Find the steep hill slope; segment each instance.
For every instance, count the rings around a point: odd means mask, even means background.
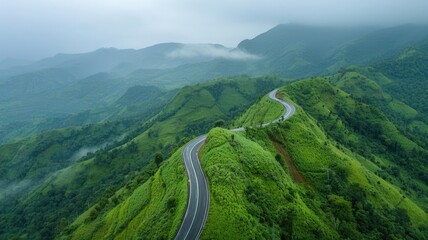
[[[201,239],[223,238],[228,239],[259,239],[285,237],[310,238],[319,233],[326,238],[337,238],[337,234],[332,231],[331,227],[322,222],[320,218],[306,205],[301,196],[301,191],[288,174],[284,167],[281,159],[275,160],[275,151],[266,134],[259,130],[249,130],[243,135],[219,129],[215,129],[210,132],[203,150],[201,160],[209,181],[211,198],[207,223]],[[291,228],[296,234],[289,232]],[[289,226],[290,222],[294,226]]]
[[[393,81],[387,82],[381,82],[382,86],[386,88],[394,97],[399,99],[425,115],[425,118],[428,114],[428,105],[427,101],[428,97],[428,41],[423,42],[413,46],[397,54],[392,58],[379,63],[374,66],[375,69],[383,73]]]
[[[425,136],[423,125],[427,123],[426,113],[420,108],[417,110],[403,102],[407,96],[403,94],[403,97],[389,89],[390,84],[394,84],[394,80],[371,68],[349,68],[346,72],[333,76],[331,79],[337,86],[353,95],[353,97],[365,103],[370,104],[379,108],[385,113],[388,118],[396,124],[399,129],[409,137],[422,144],[421,147],[426,145],[422,139],[417,140],[418,136],[421,137]],[[426,99],[422,98],[416,98],[418,103],[423,103]],[[420,129],[413,127],[419,125],[423,127]],[[416,103],[411,105],[415,106]],[[403,89],[402,91],[407,91]]]
[[[279,25],[268,31],[250,40],[245,40],[240,43],[238,47],[250,53],[258,55],[262,57],[260,61],[258,70],[263,73],[274,73],[284,76],[300,78],[300,77],[320,75],[334,72],[341,68],[354,64],[363,65],[369,64],[392,56],[407,48],[428,39],[427,26],[409,25],[382,29],[366,28],[338,28],[316,27],[288,24],[290,25]]]
[[[271,72],[286,76],[298,77],[307,76],[309,73],[315,75],[324,72],[321,67],[325,67],[325,60],[338,49],[338,47],[350,41],[360,37],[373,29],[348,29],[321,27],[316,27],[292,24],[283,24],[275,27],[251,40],[244,40],[237,47],[261,56],[265,59],[262,60],[264,71]]]
[[[295,83],[285,87],[283,93],[303,105],[291,119],[265,129],[247,129],[243,136],[232,132],[213,130],[202,153],[202,162],[210,183],[211,197],[211,205],[206,228],[201,238],[209,239],[218,237],[239,239],[276,237],[302,239],[362,239],[376,239],[394,235],[400,238],[411,238],[422,239],[427,234],[426,229],[427,213],[423,208],[427,202],[423,194],[418,196],[403,192],[395,180],[382,174],[377,169],[383,169],[382,164],[362,155],[362,146],[369,143],[354,142],[350,146],[337,136],[338,131],[345,133],[350,138],[357,138],[360,133],[356,133],[349,124],[349,119],[354,118],[354,126],[368,124],[373,121],[383,121],[382,128],[392,124],[376,110],[369,110],[368,106],[350,99],[348,94],[319,78]],[[347,106],[347,121],[333,109]],[[332,128],[327,120],[321,120],[325,114],[332,116],[338,123]],[[398,133],[393,133],[388,136],[401,139],[402,143],[413,144]],[[384,159],[382,163],[386,163],[389,154],[373,153],[377,160]],[[247,112],[246,116],[257,115],[259,111],[255,107]],[[355,119],[364,112],[365,118]],[[419,159],[408,159],[415,162]]]
[[[392,56],[409,47],[421,44],[428,36],[427,26],[408,25],[384,29],[368,28],[338,28],[316,27],[289,24],[278,26],[250,40],[244,40],[235,48],[226,48],[220,45],[210,44],[185,44],[171,43],[161,44],[138,50],[101,49],[90,53],[74,54],[63,54],[26,66],[0,71],[0,113],[0,125],[23,120],[30,117],[36,121],[65,116],[100,107],[110,104],[124,94],[128,88],[138,85],[172,89],[220,77],[242,75],[257,76],[269,74],[298,78],[332,73],[351,64],[367,65]],[[43,72],[52,72],[54,68],[56,72],[55,79]],[[424,93],[415,85],[413,89],[420,94]],[[387,69],[387,62],[378,68]],[[413,85],[413,81],[400,81]],[[400,89],[393,84],[391,88]],[[412,106],[408,101],[403,101]],[[415,60],[411,64],[422,59]]]
[[[9,201],[20,197],[27,194],[53,173],[58,170],[69,166],[75,163],[76,161],[90,152],[94,152],[111,144],[122,136],[136,125],[134,122],[128,121],[89,125],[82,127],[72,127],[44,132],[43,134],[7,144],[0,145],[0,202],[4,200]]]
[[[202,164],[210,185],[210,206],[207,223],[201,238],[206,239],[292,238],[297,239],[376,239],[389,237],[422,239],[426,234],[428,216],[424,207],[425,198],[404,190],[395,178],[378,171],[393,165],[395,160],[394,153],[375,152],[369,144],[377,148],[388,147],[385,143],[361,131],[363,126],[368,127],[374,122],[380,123],[380,134],[395,140],[406,146],[418,146],[398,131],[380,110],[360,102],[325,79],[312,79],[293,83],[281,89],[280,96],[295,100],[297,112],[291,119],[265,128],[247,128],[243,134],[218,128],[212,129],[200,154]],[[174,155],[163,163],[155,175],[126,197],[124,188],[111,195],[105,209],[97,210],[97,205],[85,212],[62,233],[63,238],[86,239],[93,237],[108,237],[119,239],[124,236],[146,238],[173,238],[184,210],[186,187],[183,180],[185,173],[179,155],[183,149],[178,149]],[[246,125],[256,119],[268,119],[281,113],[283,109],[277,108],[276,104],[263,98],[239,118],[238,125]],[[271,109],[260,117],[261,105]],[[114,200],[116,196],[125,196],[119,203]],[[153,222],[154,217],[161,220]]]
[[[392,139],[388,140],[387,135],[391,136],[391,133],[381,133],[384,144],[389,145],[389,154],[389,158],[392,162],[384,167],[383,176],[388,176],[394,180],[394,184],[399,186],[409,194],[421,200],[420,203],[426,211],[427,207],[426,198],[420,197],[427,194],[426,162],[428,142],[426,137],[427,133],[423,127],[427,124],[423,113],[419,112],[402,102],[392,97],[387,91],[382,88],[373,80],[368,77],[355,72],[350,71],[340,77],[333,80],[341,88],[352,94],[354,98],[382,111],[385,115],[395,126],[395,130],[389,129],[398,135]],[[406,147],[405,142],[413,142],[412,147]],[[372,70],[370,75],[375,76]],[[388,78],[383,76],[384,80]],[[420,128],[414,126],[422,126]]]
[[[332,63],[339,63],[343,66],[347,66],[355,64],[362,65],[372,64],[381,60],[387,59],[412,46],[424,41],[428,38],[428,26],[424,25],[415,25],[410,24],[406,25],[393,27],[371,32],[359,38],[357,38],[341,47],[332,57]]]
[[[233,79],[224,79],[182,88],[162,112],[142,125],[131,138],[127,138],[107,149],[86,157],[71,165],[54,172],[38,187],[29,194],[18,200],[9,202],[10,206],[1,213],[2,217],[1,225],[3,229],[9,229],[0,236],[7,237],[18,236],[25,237],[31,234],[34,239],[51,238],[64,229],[60,220],[66,221],[72,221],[90,206],[98,204],[102,199],[111,197],[114,192],[122,187],[128,188],[127,193],[132,191],[141,183],[150,178],[158,167],[153,160],[156,152],[162,152],[164,156],[168,156],[191,137],[205,131],[211,127],[216,120],[222,119],[226,121],[230,121],[256,101],[259,96],[281,84],[285,80],[272,77],[254,78],[241,77]],[[60,156],[55,156],[50,160],[41,154],[39,158],[47,162],[52,161],[60,162],[65,160]],[[102,209],[107,205],[104,200],[100,205]],[[48,207],[44,205],[49,202],[55,202]],[[9,147],[5,147],[5,152],[9,151]],[[47,217],[50,221],[41,221]]]
[[[316,79],[289,86],[288,91],[299,104],[319,122],[330,136],[353,151],[370,160],[366,163],[374,172],[398,186],[422,206],[426,211],[428,202],[425,196],[427,189],[425,176],[426,168],[426,141],[416,141],[398,125],[398,127],[381,111],[382,105],[371,103],[365,104],[354,99],[350,95],[342,94],[340,90],[331,86],[326,79]],[[354,84],[362,82],[355,79],[349,81],[358,81]],[[317,88],[322,90],[314,92]],[[400,109],[406,109],[405,105]]]
[[[197,82],[227,75],[227,71],[221,71],[222,67],[216,68],[222,72],[204,76],[204,74],[211,72],[212,68],[203,71],[202,75],[198,75],[194,68],[190,71],[186,71],[186,66],[198,63],[204,63],[214,59],[245,58],[251,56],[240,51],[213,44],[191,44],[165,43],[138,50],[100,49],[94,52],[78,54],[60,54],[54,57],[42,60],[30,65],[0,71],[0,127],[13,122],[36,121],[42,121],[53,118],[62,118],[85,111],[104,107],[112,103],[125,93],[128,88],[138,85],[149,86],[172,89],[181,87],[192,82]],[[179,70],[179,75],[176,68],[182,66]]]
[[[106,204],[102,205],[101,202],[88,209],[85,213],[81,214],[71,225],[64,229],[60,239],[100,239],[104,238],[115,239],[127,239],[131,238],[154,239],[173,239],[179,227],[186,208],[187,198],[187,179],[182,161],[180,149],[161,165],[159,169],[154,175],[144,182],[138,181],[132,182],[127,184],[138,184],[135,190],[131,191],[129,185],[115,192],[105,200]]]
[[[182,88],[178,91],[164,91],[152,86],[127,87],[155,81],[160,85],[173,82],[178,86],[224,74],[273,72],[302,76],[325,73],[355,61],[366,64],[376,59],[382,59],[424,38],[426,31],[407,26],[363,34],[365,29],[351,37],[341,31],[320,29],[320,49],[308,31],[295,32],[296,39],[279,31],[273,35],[281,40],[265,44],[270,38],[259,37],[260,44],[251,45],[252,40],[244,42],[257,57],[248,61],[221,59],[182,65],[172,69],[140,70],[124,78],[108,73],[99,73],[80,80],[70,77],[65,85],[55,77],[43,79],[62,89],[53,91],[35,88],[34,96],[23,102],[18,99],[0,106],[0,110],[18,110],[18,106],[31,108],[32,104],[55,106],[57,110],[82,111],[79,107],[96,108],[68,118],[59,118],[41,123],[46,124],[74,121],[83,124],[91,121],[114,120],[103,124],[58,130],[0,146],[0,188],[5,189],[0,196],[0,238],[47,239],[58,237],[79,239],[140,237],[155,238],[172,238],[180,223],[186,200],[186,180],[180,157],[180,147],[195,136],[209,131],[216,122],[226,126],[247,126],[246,133],[236,133],[217,128],[212,130],[201,154],[202,163],[210,182],[212,204],[203,238],[222,238],[369,239],[405,238],[422,239],[428,235],[427,141],[428,125],[426,114],[426,43],[417,45],[371,67],[342,69],[338,74],[295,82],[282,88],[279,95],[296,103],[297,113],[291,120],[264,129],[248,128],[280,115],[281,108],[261,96],[270,90],[285,83],[285,79],[274,77],[245,77],[225,78]],[[384,43],[379,55],[358,56],[359,50],[366,52]],[[82,158],[88,151],[87,147],[102,148],[112,140],[111,146]],[[126,64],[118,66],[117,71],[130,71]],[[73,59],[66,55],[64,61],[66,65]],[[334,44],[330,44],[328,35],[333,35]],[[108,103],[108,108],[97,108]],[[279,50],[269,49],[270,44]],[[17,85],[23,86],[17,77]]]
[[[47,103],[34,101],[28,106],[24,106],[16,104],[12,111],[5,110],[0,118],[5,121],[0,124],[0,143],[6,142],[23,138],[30,135],[34,135],[47,130],[72,126],[79,126],[109,121],[117,121],[125,119],[142,120],[146,119],[155,114],[172,99],[177,90],[164,90],[151,86],[135,86],[130,88],[121,96],[116,101],[100,106],[88,110],[83,103],[88,96],[93,99],[98,95],[89,92],[77,91],[70,96],[65,96],[60,93],[55,98],[57,101]],[[43,116],[39,116],[41,108],[51,112]],[[80,106],[80,111],[77,109],[72,110],[69,104],[73,105],[73,103]],[[15,118],[23,119],[8,122]],[[63,103],[68,101],[68,105]],[[46,115],[51,116],[46,119]],[[70,111],[65,113],[62,111]]]

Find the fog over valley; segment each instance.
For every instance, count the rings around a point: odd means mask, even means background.
[[[61,53],[73,53],[88,52],[103,47],[132,48],[137,49],[164,42],[203,43],[215,43],[234,48],[243,39],[251,38],[281,23],[295,23],[311,25],[338,26],[392,26],[411,23],[427,23],[428,18],[425,10],[428,9],[428,2],[423,0],[373,0],[334,0],[318,1],[314,0],[292,1],[288,0],[284,1],[271,0],[267,1],[206,1],[186,0],[182,1],[150,0],[145,1],[131,0],[113,0],[109,1],[95,0],[90,1],[78,0],[74,1],[30,0],[15,1],[5,0],[0,3],[0,60],[5,58],[35,60]]]
[[[0,239],[32,240],[151,239],[193,240],[198,239],[255,239],[360,240],[397,239],[426,240],[428,234],[428,0],[265,0],[207,1],[185,0],[0,0]]]

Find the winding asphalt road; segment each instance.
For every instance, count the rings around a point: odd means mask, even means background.
[[[190,141],[185,147],[182,153],[182,155],[187,173],[189,178],[189,196],[186,213],[180,228],[175,238],[176,240],[189,239],[199,239],[207,218],[209,206],[209,190],[207,181],[200,164],[198,153],[205,140],[207,135],[206,134],[198,137]],[[285,110],[282,116],[270,122],[262,124],[263,127],[272,123],[276,123],[287,119],[293,115],[295,111],[295,107],[291,104],[276,97],[277,89],[275,89],[268,94],[269,98],[280,103],[284,106]],[[243,127],[240,128],[232,129],[232,131],[244,131]]]

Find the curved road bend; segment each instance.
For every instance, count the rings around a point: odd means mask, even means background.
[[[180,228],[175,238],[176,240],[189,239],[199,239],[207,218],[209,206],[209,190],[206,178],[201,167],[198,155],[199,150],[205,141],[207,134],[198,137],[190,141],[185,147],[182,153],[182,155],[187,173],[189,178],[189,197],[186,212]],[[278,118],[270,122],[262,124],[263,127],[272,123],[276,123],[287,119],[293,115],[295,111],[295,107],[291,104],[276,97],[277,89],[275,89],[268,94],[269,98],[282,104],[285,109],[284,113]],[[243,127],[240,128],[232,129],[232,131],[244,131]]]

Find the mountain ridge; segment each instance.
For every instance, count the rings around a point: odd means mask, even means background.
[[[83,78],[74,76],[84,73],[85,68],[64,56],[66,68],[53,70],[59,74],[37,78],[42,73],[30,72],[27,79],[8,82],[12,88],[2,88],[3,93],[21,90],[23,98],[0,102],[0,112],[15,111],[8,125],[4,125],[7,114],[0,115],[0,132],[11,133],[6,144],[0,144],[0,238],[42,239],[141,238],[173,238],[185,211],[188,192],[186,175],[181,156],[183,145],[195,136],[208,132],[208,138],[198,155],[210,187],[210,208],[202,239],[224,238],[239,239],[258,238],[307,239],[424,239],[428,234],[428,168],[428,121],[426,107],[428,41],[422,26],[407,26],[375,30],[355,39],[340,31],[312,27],[280,26],[270,32],[243,43],[250,49],[238,52],[215,45],[196,45],[180,48],[168,57],[196,59],[200,55],[217,58],[209,61],[185,64],[169,69],[138,69],[126,63],[115,72],[98,72]],[[296,105],[294,118],[261,128],[257,127],[279,115],[283,111],[265,96],[266,92],[279,87],[278,96]],[[91,61],[108,52],[117,53],[116,49],[100,49]],[[74,114],[44,114],[37,110],[70,112]],[[21,139],[13,138],[37,130],[43,132]],[[100,69],[114,64],[109,60],[102,64],[94,63]],[[60,73],[68,67],[75,78]],[[227,129],[237,127],[246,131],[234,132]],[[45,84],[31,88],[39,80]],[[35,112],[25,112],[25,106],[30,107]],[[19,123],[27,115],[27,123]],[[234,77],[218,77],[237,74],[242,74]],[[320,33],[318,50],[316,36]],[[334,41],[327,42],[329,34]],[[26,93],[27,87],[35,92]],[[132,70],[130,75],[121,74]]]

